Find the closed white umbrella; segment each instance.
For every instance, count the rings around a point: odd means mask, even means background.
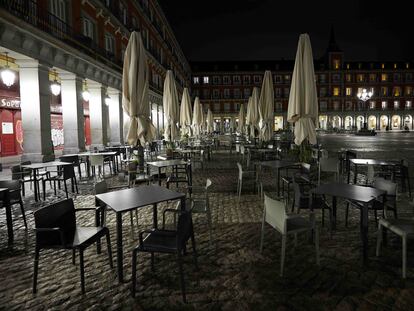
[[[207,117],[206,121],[207,125],[207,133],[212,133],[213,129],[213,122],[214,124],[213,115],[211,109],[209,108],[207,113]]]
[[[191,99],[188,90],[188,88],[184,88],[181,102],[180,111],[180,125],[183,130],[183,133],[186,134],[186,133],[190,134],[190,128],[192,120]]]
[[[259,89],[256,87],[254,87],[252,93],[252,97],[251,95],[252,100],[250,116],[251,132],[251,136],[255,138],[255,128],[258,128],[259,118],[260,120],[259,109]]]
[[[242,103],[240,106],[239,117],[238,115],[239,120],[238,125],[238,129],[239,133],[243,133],[243,131],[245,124],[245,113],[244,106]]]
[[[295,128],[294,132],[296,145],[300,145],[307,138],[311,144],[316,144],[316,132],[315,125],[318,118],[318,103],[312,51],[310,40],[308,34],[301,34],[299,39],[291,85],[288,107],[288,111],[287,116],[288,122],[295,123]]]
[[[203,120],[201,105],[198,97],[196,97],[194,102],[193,113],[192,125],[193,127],[194,133],[196,136],[200,135],[200,128],[202,124]]]
[[[169,141],[173,141],[178,138],[178,131],[177,124],[179,120],[179,108],[178,95],[175,83],[175,79],[171,70],[168,70],[165,79],[164,84],[163,99],[163,103],[164,113],[166,120],[164,131],[164,135],[165,139]]]
[[[273,85],[272,76],[270,71],[265,71],[259,101],[260,128],[260,139],[263,141],[271,141],[273,134],[274,112],[274,92]]]
[[[249,132],[248,127],[251,126],[251,122],[250,119],[252,107],[252,97],[250,96],[248,100],[246,112],[246,135],[249,135]]]
[[[234,131],[234,121],[233,117],[230,117],[229,127],[230,129],[230,133],[233,133]]]
[[[136,32],[132,32],[125,52],[123,68],[122,87],[122,103],[124,111],[130,120],[127,138],[129,145],[136,146],[139,140],[142,146],[147,142],[152,141],[156,135],[156,131],[150,119],[150,110],[148,92],[148,82],[149,72],[146,53],[141,37],[140,33]]]

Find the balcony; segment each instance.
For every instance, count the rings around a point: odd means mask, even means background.
[[[69,24],[47,11],[38,11],[37,6],[37,2],[32,0],[21,1],[17,0],[0,0],[0,8],[4,9],[14,16],[61,41],[82,52],[98,61],[103,63],[112,68],[120,71],[122,67],[122,62],[120,58],[116,58],[115,55],[106,52],[102,47],[98,46],[94,40],[85,36],[81,33],[75,31]]]

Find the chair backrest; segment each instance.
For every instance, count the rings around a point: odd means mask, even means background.
[[[23,179],[23,171],[21,166],[20,165],[16,165],[11,167],[12,179],[14,180],[18,180]]]
[[[108,192],[108,188],[107,184],[105,180],[101,180],[103,181],[98,182],[94,185],[95,195],[104,193]]]
[[[8,188],[10,190],[20,190],[21,186],[19,181],[17,180],[0,180],[0,188]]]
[[[60,161],[68,163],[72,163],[76,165],[80,164],[79,163],[79,156],[75,155],[76,156],[62,156],[60,157]]]
[[[330,157],[329,156],[328,151],[329,150],[323,149],[321,151],[320,149],[320,154],[321,152],[320,157],[321,159],[326,158]]]
[[[301,185],[296,182],[293,182],[294,196],[294,206],[300,209],[305,209],[309,208],[309,204],[310,200],[309,201],[309,196],[305,195],[303,191],[302,190]]]
[[[373,187],[381,190],[385,191],[387,196],[396,196],[397,194],[397,183],[392,182],[391,180],[387,180],[383,178],[375,178],[373,182]]]
[[[286,233],[286,215],[285,206],[284,202],[277,200],[272,199],[265,194],[264,209],[264,220],[274,228],[283,234]]]
[[[240,151],[240,144],[236,144],[235,146],[236,150],[236,153],[239,153]]]
[[[104,160],[104,156],[102,155],[96,154],[92,155],[93,154],[89,155],[89,159],[91,167],[92,166],[103,166]]]
[[[336,158],[321,158],[319,163],[319,167],[321,172],[332,172],[339,173],[339,166],[340,164],[338,159]]]
[[[74,178],[75,176],[74,167],[73,163],[72,165],[64,165],[63,168],[63,177],[66,181],[66,179]]]
[[[178,217],[177,228],[177,245],[178,249],[184,249],[185,244],[191,236],[192,230],[192,223],[191,212],[185,211],[180,211],[180,213]]]
[[[62,246],[62,242],[66,244],[72,242],[76,228],[76,218],[74,206],[72,199],[67,199],[62,201],[61,201],[42,208],[34,212],[35,226],[36,229],[43,228],[59,228],[63,235],[64,241],[61,241],[60,234],[56,232],[42,232],[38,231],[36,234],[36,244],[40,247],[55,247]]]

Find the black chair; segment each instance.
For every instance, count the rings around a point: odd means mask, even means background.
[[[411,199],[411,189],[409,171],[408,161],[404,159],[401,162],[397,167],[395,171],[394,178],[396,182],[400,180],[402,187],[402,192],[406,192],[408,187],[408,190],[409,196]]]
[[[99,241],[102,237],[106,237],[110,267],[113,268],[112,257],[112,253],[110,241],[110,234],[107,227],[82,227],[76,225],[76,212],[80,211],[89,210],[95,211],[95,208],[82,208],[74,209],[73,199],[68,199],[49,205],[34,212],[35,224],[36,240],[34,264],[33,285],[33,293],[37,293],[37,281],[39,258],[40,249],[68,249],[73,251],[73,264],[75,264],[75,255],[77,250],[79,251],[80,265],[81,288],[83,295],[85,292],[84,269],[84,250],[89,246]]]
[[[186,187],[186,188],[191,189],[192,181],[192,168],[191,163],[187,163],[183,165],[178,165],[173,169],[172,173],[167,179],[166,184],[166,188],[167,186],[168,190],[171,183],[175,183],[177,188],[178,188],[179,184],[184,183]]]
[[[80,179],[82,178],[81,171],[80,161],[79,156],[76,155],[72,156],[65,155],[60,157],[60,161],[68,163],[71,163],[75,166],[73,167],[77,167],[78,171],[78,174]]]
[[[56,182],[58,182],[58,186],[60,190],[60,182],[64,183],[65,192],[66,194],[66,198],[68,198],[67,180],[71,179],[71,183],[72,193],[74,193],[76,187],[76,193],[79,193],[78,190],[77,182],[73,164],[71,165],[65,165],[60,168],[57,175],[47,177],[42,180],[43,190],[43,198],[45,201],[46,193],[46,182],[49,181],[53,181],[54,194],[56,195],[57,194],[56,189]]]
[[[197,266],[197,256],[191,214],[191,212],[172,209],[166,209],[163,214],[163,229],[146,230],[139,233],[139,245],[132,251],[132,296],[135,297],[136,287],[136,272],[137,256],[138,252],[147,252],[151,253],[151,267],[154,272],[154,253],[167,253],[176,254],[179,269],[181,286],[183,301],[186,302],[186,296],[184,278],[182,259],[182,255],[186,252],[186,243],[191,237],[195,265]],[[165,230],[165,218],[166,212],[169,212],[178,214],[178,220],[176,230]],[[144,238],[144,233],[147,236]]]
[[[287,204],[289,204],[290,198],[290,186],[293,182],[302,183],[310,183],[311,181],[310,168],[311,170],[310,164],[304,163],[299,164],[301,165],[293,165],[289,166],[284,169],[284,173],[282,170],[282,193],[284,196],[285,190],[285,184],[287,187],[286,191],[287,193]]]
[[[28,161],[26,162],[22,162],[22,164],[20,165],[17,165],[11,167],[12,179],[13,180],[17,180],[20,182],[21,186],[22,195],[25,196],[25,183],[30,183],[30,187],[32,182],[34,182],[34,180],[32,176],[32,171],[31,169],[23,168],[21,165],[31,164],[32,163]],[[40,196],[40,188],[38,183],[37,187],[38,191],[38,195]]]
[[[8,204],[12,205],[19,204],[20,206],[23,219],[25,227],[27,230],[27,225],[24,207],[21,195],[21,184],[19,180],[1,180],[0,183],[0,188],[8,188],[9,190],[8,198],[9,200]],[[4,202],[2,197],[0,195],[0,208],[4,206]]]
[[[317,196],[315,195],[311,196],[309,187],[307,184],[303,184],[295,182],[293,182],[294,196],[294,200],[292,206],[292,213],[296,209],[296,213],[300,213],[300,210],[305,209],[312,211],[316,209],[322,209],[322,226],[324,226],[325,212],[326,208],[328,210],[330,223],[331,223],[332,219],[331,209],[329,205],[323,196]]]
[[[357,158],[357,154],[356,152],[351,150],[347,150],[345,154],[345,164],[346,172],[348,173],[350,170],[350,161],[351,159],[355,159]]]
[[[104,156],[103,163],[103,170],[104,170],[105,165],[109,165],[110,171],[111,176],[113,172],[112,163],[112,156]],[[108,151],[105,150],[99,150],[98,153],[104,153]]]

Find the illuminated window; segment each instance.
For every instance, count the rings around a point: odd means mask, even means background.
[[[369,77],[370,82],[375,82],[376,80],[376,74],[370,74]]]
[[[397,69],[397,64],[395,62],[394,67],[394,69]]]
[[[334,59],[333,64],[334,62],[334,69],[339,69],[340,67],[340,60],[338,59]]]
[[[384,69],[385,68],[385,64],[383,62],[381,65],[381,69]]]
[[[290,75],[285,75],[284,78],[284,80],[288,82],[289,80],[290,82],[290,77],[291,79]]]
[[[199,77],[193,77],[193,83],[195,84],[199,84]]]
[[[375,109],[376,104],[375,101],[370,101],[370,107],[369,105],[370,109]]]
[[[204,84],[208,84],[209,82],[209,77],[208,76],[204,76],[203,78],[203,82]]]
[[[340,95],[340,91],[339,87],[334,87],[333,90],[333,95],[335,96],[339,96]]]
[[[350,69],[350,64],[347,64],[346,67],[348,69]]]
[[[350,74],[346,74],[346,82],[351,82],[352,80],[352,75]]]
[[[361,69],[362,68],[362,64],[360,62],[358,65],[358,69]]]
[[[401,94],[401,88],[399,87],[394,87],[393,92],[394,97],[399,97]]]
[[[387,109],[387,101],[382,101],[381,104],[382,109]]]
[[[388,77],[387,74],[381,74],[381,81],[387,81]]]
[[[352,88],[346,88],[346,96],[352,96]]]
[[[412,102],[410,101],[406,101],[406,107],[407,109],[411,109],[412,105]]]
[[[399,101],[394,101],[394,109],[399,109]]]
[[[358,74],[357,77],[357,81],[359,82],[363,82],[364,80],[364,75],[362,74]]]
[[[388,88],[386,87],[381,87],[381,95],[383,96],[387,96],[388,94]]]
[[[409,67],[409,63],[406,63],[406,69],[409,69],[410,65]]]

